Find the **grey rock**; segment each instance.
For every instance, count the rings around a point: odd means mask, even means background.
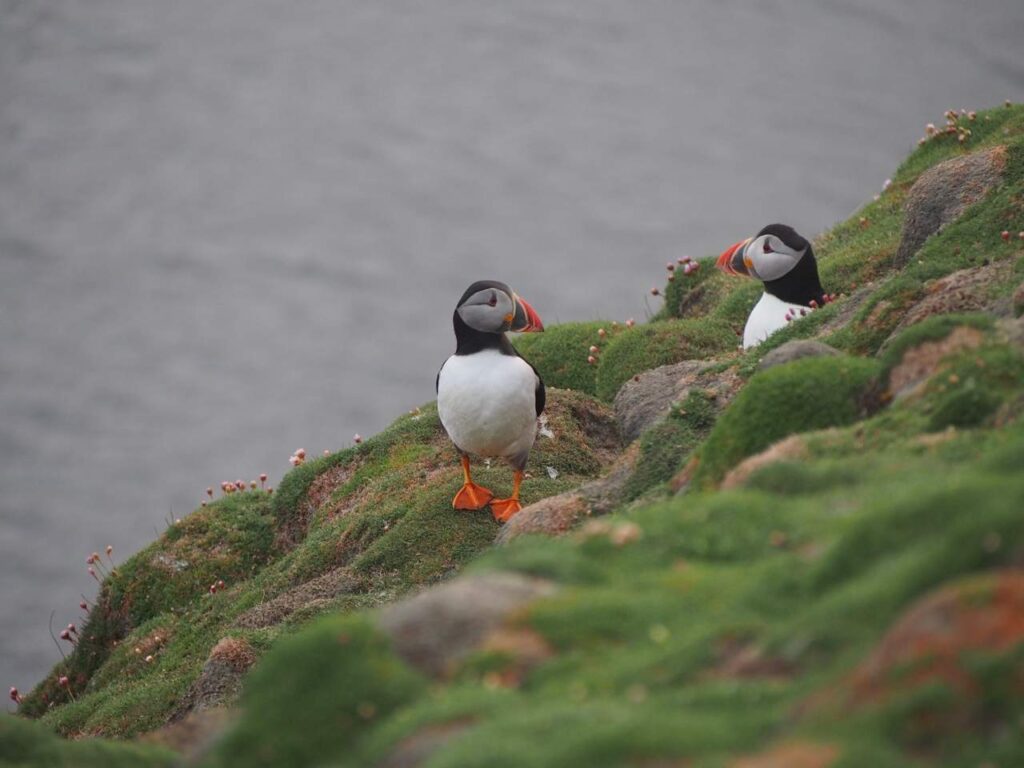
[[[799,359],[810,357],[832,356],[840,354],[838,350],[822,342],[811,340],[791,340],[770,351],[763,357],[758,366],[758,372]]]
[[[897,267],[905,266],[916,254],[927,239],[958,218],[972,205],[981,200],[999,181],[1006,165],[1007,149],[1000,146],[948,160],[924,172],[910,190],[905,207],[905,219],[900,243],[894,260]]]
[[[983,311],[998,317],[1005,317],[1012,314],[1011,301],[1009,297],[999,295],[998,287],[1013,279],[1013,265],[1009,260],[983,266],[964,269],[929,282],[926,287],[927,293],[921,300],[909,307],[901,321],[882,345],[879,351],[884,351],[904,330],[932,316],[959,313],[967,313]]]
[[[430,676],[443,677],[453,672],[458,662],[473,651],[514,612],[533,600],[554,593],[554,583],[511,573],[499,572],[463,577],[428,589],[412,597],[382,609],[377,625],[391,638],[394,649],[405,661]]]
[[[660,367],[643,373],[628,382],[619,390],[614,402],[614,410],[620,433],[626,442],[631,442],[668,414],[672,403],[683,400],[692,388],[704,389],[721,403],[728,402],[742,384],[733,370],[716,371],[714,364],[707,361],[684,361],[679,363]]]
[[[543,499],[524,508],[504,525],[496,538],[496,544],[503,545],[520,536],[530,534],[559,535],[567,532],[575,527],[584,519],[610,513],[621,501],[625,486],[634,471],[639,453],[639,444],[634,444],[621,455],[606,475],[567,492]]]

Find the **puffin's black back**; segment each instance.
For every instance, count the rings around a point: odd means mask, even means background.
[[[783,224],[772,224],[763,228],[756,236],[773,235],[795,251],[806,249],[802,257],[790,271],[777,280],[764,282],[765,291],[787,303],[809,306],[812,300],[824,306],[824,291],[821,285],[813,249],[808,241],[791,227]]]

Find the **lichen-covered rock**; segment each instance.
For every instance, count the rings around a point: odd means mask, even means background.
[[[378,626],[387,634],[397,654],[412,666],[433,677],[442,677],[453,672],[458,662],[480,646],[485,640],[517,611],[535,599],[552,594],[556,588],[550,582],[514,574],[498,572],[464,577],[429,589],[383,610],[378,620]]]
[[[668,415],[673,404],[683,401],[692,390],[699,389],[722,405],[728,403],[738,390],[742,382],[733,368],[722,369],[721,365],[713,365],[703,361],[688,360],[679,363],[663,366],[641,373],[623,385],[614,399],[615,416],[624,442],[631,442],[656,423]]]
[[[494,543],[501,545],[526,534],[562,535],[575,527],[588,517],[609,514],[623,499],[626,486],[635,470],[640,452],[639,444],[633,444],[621,455],[604,477],[586,483],[578,488],[531,504],[524,508],[501,528]]]
[[[1010,277],[1012,268],[1009,262],[1004,261],[984,266],[961,270],[937,279],[925,285],[925,296],[907,309],[903,318],[883,345],[883,349],[897,336],[908,328],[934,316],[985,311],[997,316],[1010,314],[1010,300],[998,291]]]
[[[959,217],[972,205],[978,202],[999,182],[1007,163],[1007,147],[1000,146],[948,160],[922,173],[911,189],[908,196],[900,245],[894,263],[899,267],[906,265],[928,238]]]
[[[767,353],[758,364],[758,371],[762,371],[800,359],[811,357],[831,356],[840,354],[838,350],[822,342],[810,339],[800,339],[787,342]]]

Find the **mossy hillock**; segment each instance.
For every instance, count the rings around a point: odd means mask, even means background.
[[[43,722],[4,726],[24,765],[61,764],[47,752],[138,750],[140,764],[164,765],[166,751],[112,740],[62,741],[51,735],[126,738],[160,729],[191,701],[218,648],[243,648],[242,697],[217,701],[235,714],[215,744],[187,760],[194,765],[478,766],[661,765],[979,766],[1024,764],[1021,698],[1014,687],[1024,673],[1024,575],[1024,324],[1016,316],[1024,273],[1024,107],[1015,104],[969,115],[954,114],[903,163],[879,197],[814,241],[823,283],[838,299],[792,323],[753,350],[737,350],[739,332],[760,291],[756,282],[722,275],[707,262],[671,270],[663,309],[647,323],[575,322],[515,342],[551,385],[548,416],[523,485],[524,500],[574,498],[576,528],[557,537],[526,534],[493,548],[498,527],[489,516],[455,513],[449,504],[462,476],[431,404],[418,409],[367,442],[294,468],[272,494],[234,494],[194,513],[107,577],[77,647],[25,700],[19,711]],[[542,585],[438,671],[425,670],[403,651],[411,644],[381,613],[465,580],[502,603],[501,585],[518,579]],[[922,174],[939,166],[946,183],[988,150],[998,159],[984,189],[929,233],[907,238],[907,205]],[[669,364],[655,419],[635,428],[634,464],[616,464],[624,448],[610,403],[651,368]],[[591,513],[578,489],[615,465],[629,469],[609,514]],[[840,352],[758,369],[764,355],[793,339],[816,339]],[[457,631],[458,611],[437,610],[425,623],[405,622],[400,632]],[[477,479],[503,494],[511,483],[508,469],[480,467]]]

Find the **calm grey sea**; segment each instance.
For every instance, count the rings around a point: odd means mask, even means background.
[[[645,316],[657,306],[646,297],[670,258],[713,253],[776,219],[815,235],[872,197],[924,130],[948,108],[981,108],[1024,97],[1024,4],[1019,0],[840,0],[702,3],[664,0],[388,0],[296,2],[261,0],[0,0],[0,684],[29,688],[59,656],[46,631],[51,610],[58,629],[76,616],[80,595],[95,592],[84,558],[111,543],[122,560],[199,502],[206,486],[268,472],[276,484],[293,449],[338,449],[433,396],[434,374],[452,346],[450,315],[455,299],[474,278],[503,278],[532,302],[546,322]]]

